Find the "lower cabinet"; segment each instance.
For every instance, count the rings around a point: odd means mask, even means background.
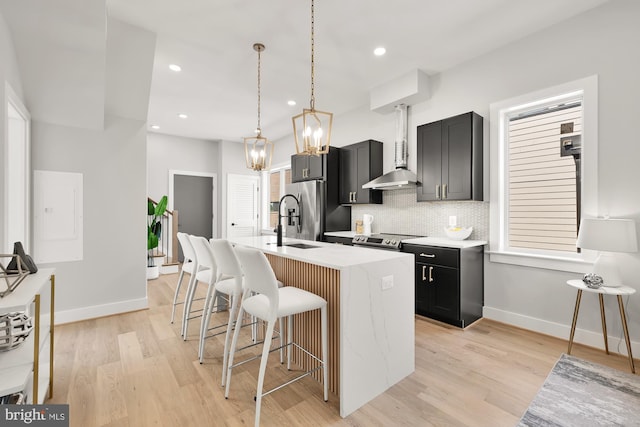
[[[406,244],[402,246],[404,252],[414,253],[415,259],[415,313],[421,315],[463,328],[482,317],[483,297],[483,246],[477,246],[466,248],[451,248]]]

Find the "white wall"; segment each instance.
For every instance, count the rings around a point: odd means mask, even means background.
[[[57,322],[76,320],[146,307],[146,189],[145,184],[146,122],[106,116],[104,131],[75,128],[33,121],[33,154],[32,163],[33,169],[82,173],[84,190],[84,256],[82,261],[51,264],[56,268],[56,300]]]

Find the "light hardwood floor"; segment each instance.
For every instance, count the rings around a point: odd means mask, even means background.
[[[70,425],[79,427],[114,426],[233,426],[253,424],[255,391],[258,361],[235,368],[229,401],[224,399],[224,389],[220,387],[223,335],[207,340],[205,364],[197,362],[197,339],[199,319],[190,324],[189,338],[185,343],[179,335],[179,321],[169,325],[171,303],[178,275],[166,275],[148,283],[149,309],[130,313],[58,326],[56,332],[54,397],[48,403],[68,403],[70,407]],[[416,317],[416,369],[414,373],[345,419],[340,418],[335,395],[326,403],[322,401],[322,388],[314,379],[306,378],[264,398],[261,421],[266,426],[514,426],[521,417],[560,355],[567,350],[567,341],[545,336],[484,319],[463,331]],[[623,355],[606,355],[600,350],[574,345],[573,355],[628,371],[628,361]],[[291,375],[278,362],[276,354],[272,354],[264,388],[270,388]],[[574,307],[567,307],[568,321]],[[212,318],[224,320],[225,313]]]

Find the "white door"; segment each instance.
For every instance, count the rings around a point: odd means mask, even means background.
[[[258,235],[259,213],[259,199],[258,195],[259,187],[259,177],[247,175],[237,175],[229,174],[227,182],[227,204],[226,227],[228,238]]]

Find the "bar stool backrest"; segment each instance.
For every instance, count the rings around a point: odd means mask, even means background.
[[[241,247],[237,247],[235,250],[244,273],[245,299],[253,292],[267,296],[269,303],[269,319],[262,319],[271,321],[275,320],[279,303],[279,299],[278,282],[271,266],[265,255],[257,249]]]
[[[211,269],[212,280],[217,280],[219,273],[217,264],[214,257],[213,250],[207,238],[200,236],[189,235],[189,239],[192,245],[198,261],[197,261],[200,268],[206,268]]]
[[[177,237],[183,252],[184,258],[184,263],[191,261],[196,261],[196,258],[193,247],[189,239],[188,234],[182,232],[178,232]]]

